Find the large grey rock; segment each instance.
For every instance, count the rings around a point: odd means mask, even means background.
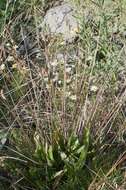
[[[42,35],[42,36],[45,41],[45,36],[51,35],[53,37],[57,36],[61,36],[64,42],[65,42],[64,45],[66,45],[66,42],[70,43],[74,41],[78,34],[77,33],[79,28],[79,24],[77,20],[77,18],[75,18],[76,13],[75,12],[76,8],[75,7],[72,3],[64,2],[60,5],[58,5],[48,10],[44,18],[42,23],[41,23],[38,28],[43,32],[41,33],[40,31],[40,37],[42,33]],[[36,54],[37,49],[35,48],[34,47],[33,43],[29,37],[29,35],[24,35],[23,39],[20,44],[18,44],[17,50],[17,54],[20,56]]]
[[[69,42],[73,41],[73,39],[77,36],[78,24],[77,20],[74,15],[74,10],[73,6],[69,3],[65,3],[63,4],[55,7],[48,10],[44,18],[44,20],[41,26],[43,30],[49,33],[49,34],[53,34],[57,35],[61,34],[63,38],[64,41],[69,41]]]

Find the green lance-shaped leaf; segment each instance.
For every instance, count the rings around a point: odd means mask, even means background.
[[[34,155],[36,156],[34,157],[36,157],[40,160],[46,160],[46,153],[44,145],[41,143],[40,144],[40,139],[38,138],[40,138],[38,133],[36,132],[35,131],[34,139],[36,147]]]
[[[89,128],[85,128],[82,139],[82,145],[77,151],[79,154],[80,152],[79,158],[76,164],[76,168],[74,169],[78,170],[82,168],[83,168],[83,167],[85,163],[88,151],[89,143],[90,129]]]
[[[7,140],[8,133],[6,132],[4,131],[6,130],[0,130],[0,149],[1,151],[4,146]]]
[[[80,146],[79,140],[77,136],[78,135],[72,134],[71,135],[68,141],[68,147],[72,150],[74,151],[75,150]]]

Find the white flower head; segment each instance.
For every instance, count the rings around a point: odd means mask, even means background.
[[[66,73],[70,73],[72,69],[70,68],[72,67],[68,67],[67,69],[66,67]]]
[[[14,61],[14,57],[12,56],[8,56],[7,59],[8,62],[10,62]]]
[[[59,64],[58,63],[55,59],[52,63],[51,61],[51,66],[55,67]]]
[[[94,85],[93,84],[90,88],[90,91],[93,92],[97,92],[98,91],[98,87]]]
[[[5,69],[5,64],[4,63],[0,65],[0,71],[4,71]]]
[[[59,85],[63,83],[62,82],[60,79],[58,82]]]
[[[70,98],[71,100],[75,101],[77,98],[77,96],[75,95],[71,95]]]

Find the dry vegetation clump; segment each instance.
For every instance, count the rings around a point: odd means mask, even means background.
[[[71,1],[77,5],[76,16],[80,24],[79,30],[77,31],[78,37],[73,43],[65,45],[61,36],[47,36],[39,31],[40,16],[44,16],[48,8],[58,4],[54,1],[50,2],[42,1],[24,1],[0,1],[0,24],[1,28],[0,39],[0,129],[0,188],[6,190],[6,189],[23,190],[61,190],[65,189],[73,190],[78,189],[93,190],[126,189],[126,173],[125,168],[126,158],[125,115],[126,117],[125,105],[126,101],[125,82],[125,30],[126,28],[124,20],[125,8],[125,1],[95,1],[86,0],[84,4],[83,1]]]

